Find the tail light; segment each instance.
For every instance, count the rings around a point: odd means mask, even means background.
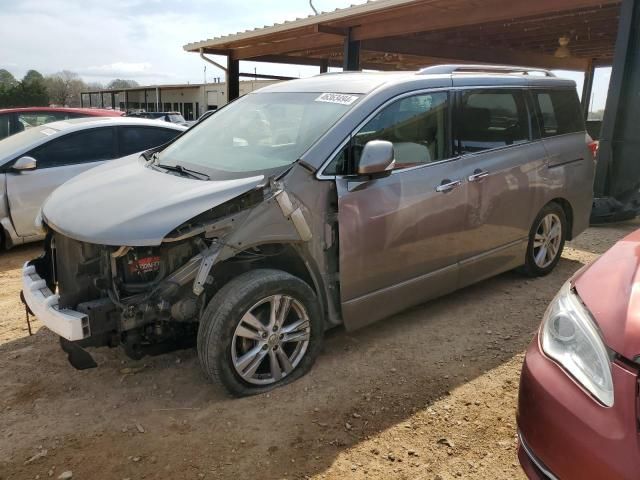
[[[599,141],[592,138],[589,133],[585,132],[585,138],[586,144],[593,156],[593,159],[596,160],[597,152],[598,154],[599,145]]]

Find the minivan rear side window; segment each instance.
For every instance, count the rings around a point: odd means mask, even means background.
[[[533,94],[539,113],[541,131],[542,137],[547,137],[585,131],[585,127],[577,94],[574,90],[542,90],[534,91]]]
[[[475,89],[461,92],[454,122],[458,154],[474,153],[485,150],[524,143],[530,140],[529,118],[523,92],[519,90],[491,89]]]

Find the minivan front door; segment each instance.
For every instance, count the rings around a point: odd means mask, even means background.
[[[343,319],[347,329],[358,328],[455,289],[457,285],[457,263],[459,256],[459,235],[463,230],[466,214],[466,185],[459,176],[457,160],[451,158],[448,130],[448,92],[436,92],[405,97],[387,106],[354,135],[347,150],[353,158],[352,163],[357,164],[358,153],[369,140],[385,140],[394,143],[396,169],[386,178],[362,178],[339,175],[336,180],[338,201],[340,284]]]

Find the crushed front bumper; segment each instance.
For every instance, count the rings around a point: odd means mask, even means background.
[[[32,262],[25,262],[22,273],[23,297],[25,303],[37,318],[49,329],[63,338],[70,341],[78,341],[88,339],[91,335],[89,318],[86,314],[69,309],[60,309],[58,305],[59,297],[47,287],[46,282],[37,272],[35,266],[30,264]]]

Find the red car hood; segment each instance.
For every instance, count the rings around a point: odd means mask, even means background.
[[[603,334],[606,344],[617,353],[632,361],[640,353],[640,229],[617,243],[590,266],[578,272],[573,280],[577,292],[596,320]]]

